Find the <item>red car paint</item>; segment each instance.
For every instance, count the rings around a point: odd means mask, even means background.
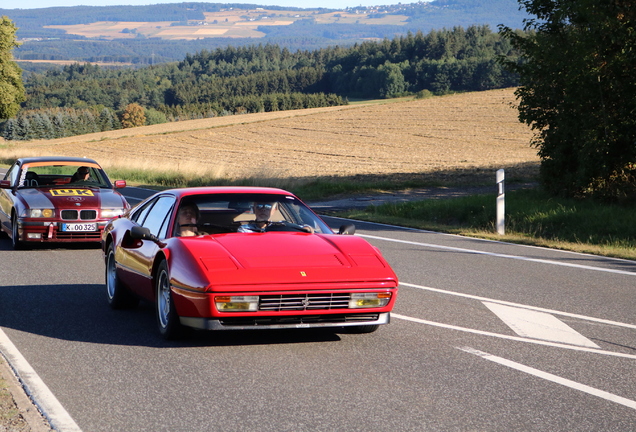
[[[106,275],[109,299],[118,292],[114,288],[158,304],[157,272],[163,260],[167,265],[170,282],[170,298],[180,325],[206,329],[259,329],[351,326],[364,331],[370,331],[387,322],[396,299],[398,278],[377,248],[358,236],[335,234],[320,218],[289,192],[270,188],[231,188],[209,187],[178,189],[161,192],[147,199],[131,212],[110,222],[104,230],[102,247],[107,266]],[[201,207],[201,219],[235,211],[237,218],[249,219],[251,214],[244,203],[257,200],[276,201],[279,209],[291,208],[298,211],[297,217],[287,212],[284,226],[278,225],[277,231],[257,232],[236,232],[236,227],[246,222],[232,222],[226,231],[189,237],[180,237],[173,234],[180,205],[197,199]],[[258,311],[219,311],[215,304],[216,296],[259,296]],[[377,307],[350,308],[346,300],[353,293],[379,293],[388,299],[387,304]],[[155,205],[166,216],[152,239],[139,239],[133,232],[143,224],[142,218],[152,219]],[[306,231],[297,223],[299,217],[313,228]],[[109,253],[112,249],[112,261],[109,267]],[[207,229],[220,227],[209,224]]]
[[[130,206],[116,188],[125,187],[125,181],[111,182],[96,161],[84,158],[49,157],[19,158],[8,170],[4,180],[0,181],[0,220],[3,230],[9,234],[15,248],[31,243],[72,242],[100,242],[103,228],[109,219],[128,210]],[[72,178],[72,172],[81,167],[89,169],[95,178],[81,182]],[[52,215],[34,217],[32,213],[40,210],[49,211]]]

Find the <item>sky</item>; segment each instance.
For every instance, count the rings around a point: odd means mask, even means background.
[[[279,0],[254,0],[250,1],[222,0],[209,1],[201,0],[191,0],[198,2],[221,3],[241,3],[269,5],[293,7],[310,8],[322,7],[327,8],[342,9],[348,7],[363,6],[386,5],[402,3],[405,4],[417,2],[416,1],[392,0]],[[0,3],[0,8],[9,9],[23,9],[42,8],[62,6],[76,6],[80,5],[93,6],[136,5],[142,5],[166,3],[181,3],[185,0],[2,0]]]

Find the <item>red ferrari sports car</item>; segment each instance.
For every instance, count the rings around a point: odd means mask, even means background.
[[[354,225],[341,226],[338,235],[293,194],[280,189],[248,187],[201,187],[169,190],[157,193],[126,214],[109,222],[103,232],[102,245],[108,302],[112,308],[135,307],[141,298],[154,303],[159,331],[166,340],[180,337],[185,327],[213,330],[263,329],[327,327],[348,327],[351,331],[364,333],[376,330],[380,324],[387,324],[396,299],[398,279],[378,249],[354,234]]]
[[[126,181],[117,181],[113,184],[97,162],[86,158],[56,157],[32,157],[17,159],[0,182],[0,221],[2,230],[9,234],[15,249],[34,243],[75,242],[101,242],[101,233],[108,220],[124,213],[131,207],[124,197],[114,189],[126,187]]]

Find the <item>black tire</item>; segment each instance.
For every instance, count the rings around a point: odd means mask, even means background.
[[[107,251],[106,258],[105,281],[108,303],[112,309],[130,309],[136,307],[139,303],[139,298],[137,297],[126,288],[120,280],[116,271],[116,266],[114,248],[112,244],[110,244]]]
[[[18,223],[16,215],[14,214],[12,218],[12,234],[11,236],[12,246],[14,250],[19,250],[24,249],[24,242],[19,240],[18,227]]]
[[[184,329],[180,322],[174,303],[170,287],[170,279],[168,267],[164,259],[158,266],[155,278],[156,308],[157,325],[160,333],[163,338],[167,340],[176,340],[182,338],[184,334]]]
[[[377,325],[368,325],[352,326],[344,327],[343,329],[343,333],[354,334],[363,334],[372,333],[379,329],[379,325],[375,324]]]

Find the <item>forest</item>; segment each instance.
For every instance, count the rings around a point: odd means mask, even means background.
[[[363,42],[349,47],[332,47],[292,52],[288,48],[270,44],[238,47],[230,46],[188,54],[179,62],[160,64],[137,69],[106,69],[95,65],[79,63],[38,73],[34,72],[25,73],[24,83],[27,97],[19,114],[2,125],[2,136],[8,140],[52,138],[139,125],[226,115],[340,105],[353,98],[360,99],[388,98],[417,94],[421,95],[484,90],[518,85],[518,77],[502,69],[500,58],[515,59],[518,55],[509,43],[486,25],[435,31],[425,34],[419,32],[380,41]],[[121,122],[140,110],[142,114],[133,116],[134,122]]]

